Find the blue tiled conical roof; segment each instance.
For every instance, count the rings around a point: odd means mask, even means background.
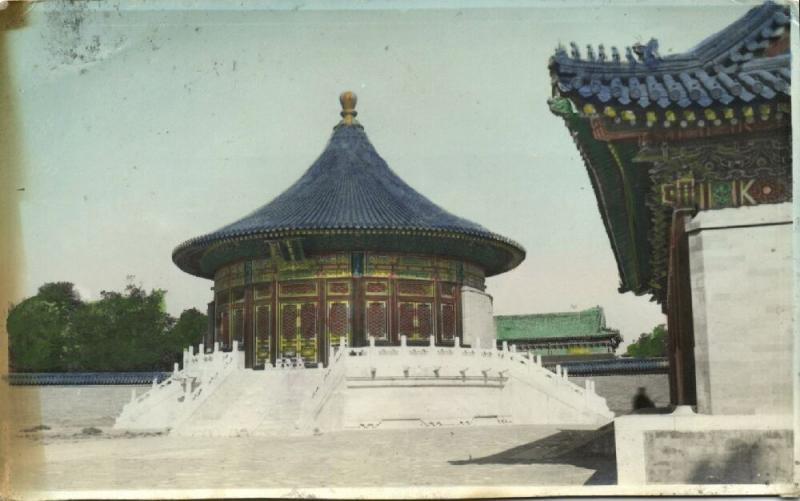
[[[187,272],[201,276],[211,276],[214,271],[200,262],[201,256],[215,243],[250,238],[272,239],[299,236],[304,239],[304,247],[319,251],[326,251],[326,243],[318,241],[324,235],[348,235],[352,250],[414,251],[426,239],[420,250],[463,258],[483,266],[489,275],[515,267],[524,258],[524,251],[519,244],[489,231],[480,225],[449,213],[406,184],[378,154],[360,125],[343,123],[336,127],[327,146],[321,155],[295,183],[275,199],[244,217],[213,232],[188,241],[177,247],[173,254],[174,262]],[[493,252],[478,252],[480,247],[491,247]],[[342,250],[340,242],[332,250]]]

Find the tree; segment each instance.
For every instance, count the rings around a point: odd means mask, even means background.
[[[36,295],[10,308],[7,323],[11,371],[19,372],[170,370],[185,347],[201,342],[207,326],[207,316],[194,308],[184,311],[178,320],[168,314],[165,307],[165,290],[146,291],[137,285],[129,284],[123,292],[103,291],[98,301],[83,302],[70,282],[43,284]]]
[[[195,346],[202,342],[206,331],[208,327],[208,316],[195,308],[191,308],[183,311],[172,329],[170,333],[170,341],[176,349],[180,352],[185,348],[189,346]]]
[[[71,331],[77,348],[71,360],[76,370],[103,371],[155,370],[164,368],[162,354],[171,352],[168,343],[168,333],[174,323],[174,318],[167,314],[164,308],[164,290],[153,290],[148,293],[136,285],[129,284],[123,293],[102,291],[100,300],[90,303],[76,313]]]
[[[72,283],[68,282],[44,283],[39,289],[37,295],[27,299],[15,306],[10,307],[7,319],[7,330],[9,337],[9,358],[11,370],[18,372],[57,371],[65,369],[64,357],[68,342],[71,319],[75,311],[84,305]]]
[[[73,311],[83,304],[79,294],[75,289],[73,283],[69,282],[53,282],[51,283],[46,283],[38,288],[37,297],[41,299],[54,304],[68,311]]]
[[[195,308],[191,308],[183,311],[170,331],[168,343],[169,352],[163,354],[165,364],[170,365],[179,360],[184,349],[191,346],[196,346],[203,342],[208,326],[208,316]]]
[[[667,331],[665,325],[661,324],[654,328],[652,332],[641,334],[638,340],[627,347],[627,355],[637,358],[664,357],[666,354]]]
[[[10,369],[15,372],[35,372],[58,371],[63,369],[62,360],[62,351],[64,347],[69,321],[57,306],[37,297],[32,297],[15,306],[10,310],[7,321],[7,330],[9,337],[9,355]]]

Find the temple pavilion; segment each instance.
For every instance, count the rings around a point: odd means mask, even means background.
[[[494,317],[498,344],[504,342],[515,347],[519,351],[528,351],[543,358],[544,362],[549,363],[565,361],[588,360],[613,358],[622,338],[618,330],[607,327],[604,312],[601,306],[597,306],[579,311],[514,315],[498,315]]]
[[[485,336],[484,347],[495,343],[491,322],[491,298],[484,293],[485,278],[517,267],[526,254],[521,245],[444,210],[406,184],[377,153],[355,115],[356,95],[347,91],[340,96],[342,118],[321,155],[297,181],[278,197],[242,218],[215,231],[184,242],[173,251],[173,262],[186,273],[214,280],[214,298],[207,308],[213,323],[205,346],[218,342],[223,349],[231,349],[234,340],[245,353],[245,366],[252,369],[296,359],[307,365],[327,364],[331,345],[365,346],[372,337],[378,345],[398,345],[403,335],[409,344],[426,344],[432,335],[438,345],[471,344]]]

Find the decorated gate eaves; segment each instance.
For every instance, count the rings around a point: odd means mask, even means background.
[[[620,274],[620,291],[651,295],[656,302],[665,302],[669,233],[674,209],[709,210],[791,200],[789,9],[768,1],[687,52],[663,57],[659,55],[657,40],[627,48],[623,57],[618,49],[588,46],[583,56],[574,42],[569,53],[560,46],[550,61],[553,96],[548,102],[553,113],[563,118],[585,162]]]

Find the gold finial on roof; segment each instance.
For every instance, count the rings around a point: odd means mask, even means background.
[[[342,108],[342,110],[340,114],[342,118],[341,124],[348,125],[359,124],[355,119],[357,113],[355,107],[357,103],[357,96],[351,91],[346,91],[341,93],[339,98]]]

